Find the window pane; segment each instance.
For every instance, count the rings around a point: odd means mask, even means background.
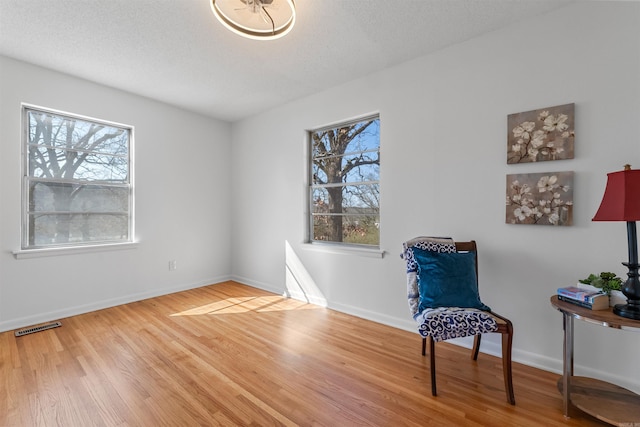
[[[312,189],[312,199],[313,213],[345,213],[352,214],[356,213],[373,214],[377,215],[379,212],[379,184],[366,184],[362,185],[354,185],[339,187],[321,187]]]
[[[30,176],[38,178],[58,178],[93,181],[97,180],[118,183],[128,182],[128,158],[114,156],[95,153],[88,153],[80,154],[74,151],[55,149],[50,149],[40,146],[30,146],[29,151],[31,169]]]
[[[321,169],[319,163],[315,162],[314,162],[312,166],[312,184],[315,185],[320,185],[328,183],[327,179],[327,175],[323,169]]]
[[[353,153],[367,151],[377,151],[379,147],[379,119],[374,119],[376,120],[364,121],[356,124],[341,128],[339,131],[347,137],[351,139],[345,152],[346,153]]]
[[[331,141],[335,134],[335,130],[331,129],[326,131],[312,133],[312,157],[315,159],[325,157],[334,154],[332,152]]]
[[[29,110],[28,114],[29,122],[29,143],[43,145],[49,147],[100,152],[114,155],[127,156],[128,152],[129,132],[124,129],[114,127],[99,123],[95,123],[76,118],[72,118],[51,113]]]
[[[349,215],[347,216],[313,215],[313,240],[319,241],[336,242],[341,242],[350,244],[379,245],[379,217],[368,215]]]
[[[342,155],[346,153],[353,153],[371,150],[377,151],[379,147],[379,117],[370,119],[344,126],[312,132],[311,138],[313,158],[324,157],[332,155]]]
[[[364,153],[356,155],[345,156],[342,163],[343,177],[344,182],[379,181],[379,156],[377,152],[375,153]]]
[[[376,152],[369,152],[336,157],[315,159],[312,166],[313,180],[313,184],[320,185],[331,183],[343,183],[369,181],[379,181],[379,154]],[[335,179],[329,180],[328,176],[335,176]]]
[[[52,214],[36,214],[29,215],[31,246],[54,246],[58,245],[97,241],[103,242],[107,241],[114,242],[129,240],[128,231],[128,219],[127,214]]]
[[[127,213],[129,209],[129,187],[114,187],[95,185],[86,185],[46,182],[32,183],[31,196],[29,203],[29,211],[62,212],[114,212]]]
[[[326,188],[313,188],[312,191],[312,213],[329,213],[329,206],[328,199],[329,201],[328,193]]]
[[[379,214],[379,184],[360,185],[352,185],[343,188],[343,205],[345,208],[346,212],[352,212],[372,214]]]

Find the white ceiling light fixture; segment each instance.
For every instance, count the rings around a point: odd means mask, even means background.
[[[254,40],[271,40],[279,38],[290,32],[294,25],[296,16],[294,0],[210,0],[213,13],[224,26],[235,33]]]

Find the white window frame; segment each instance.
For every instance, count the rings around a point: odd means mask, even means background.
[[[314,177],[314,159],[312,134],[332,129],[336,129],[371,120],[377,120],[377,126],[380,127],[380,115],[377,113],[360,117],[313,129],[307,131],[308,158],[307,162],[308,174],[308,189],[307,193],[308,211],[308,229],[307,242],[314,245],[323,246],[328,249],[332,247],[341,251],[357,251],[357,253],[370,253],[380,254],[380,235],[378,235],[378,240],[377,244],[364,244],[339,241],[323,240],[315,239],[314,230],[314,216],[323,216],[327,214],[321,214],[314,212],[314,198],[313,194],[315,189],[333,187],[347,187],[355,184],[360,185],[379,186],[380,182],[379,175],[377,180],[343,182],[339,184],[316,184]],[[375,149],[359,150],[347,152],[335,157],[340,157],[348,155],[367,154],[374,152],[378,152],[378,168],[380,168],[380,163],[379,155],[381,142],[380,141],[380,131],[378,127],[378,145]],[[377,225],[380,230],[380,203],[378,200],[377,213],[378,220]],[[328,214],[345,217],[364,214],[352,214],[344,212],[340,214]]]
[[[103,120],[81,115],[23,103],[22,111],[22,199],[21,250],[13,253],[18,258],[23,257],[49,255],[64,253],[76,253],[88,250],[102,250],[106,248],[121,249],[133,246],[135,236],[134,205],[134,126]],[[29,151],[30,144],[29,135],[30,131],[29,112],[41,113],[53,115],[64,119],[88,122],[93,124],[102,125],[122,130],[128,134],[127,154],[122,156],[107,154],[107,156],[125,158],[127,162],[127,179],[122,184],[99,180],[46,178],[30,176]],[[86,240],[47,244],[30,244],[29,215],[31,214],[29,205],[31,182],[54,182],[64,184],[74,184],[82,186],[98,185],[102,187],[117,188],[127,188],[128,210],[123,211],[127,216],[127,232],[126,237],[118,239]],[[87,215],[98,215],[108,213],[92,211]],[[47,213],[54,214],[56,210]],[[41,143],[36,146],[43,147]]]

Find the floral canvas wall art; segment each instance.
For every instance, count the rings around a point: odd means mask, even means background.
[[[573,182],[574,172],[570,171],[560,172],[517,174],[507,175],[506,184],[506,224],[525,224],[563,226],[571,226],[573,221]]]
[[[574,126],[574,103],[508,115],[507,163],[511,164],[568,159],[574,158],[574,141],[575,137]]]

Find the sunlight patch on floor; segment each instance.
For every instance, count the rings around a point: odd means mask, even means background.
[[[316,309],[320,307],[300,301],[276,295],[272,296],[246,297],[233,297],[211,303],[170,315],[173,316],[193,316],[217,314],[234,314],[250,312],[265,312]]]

